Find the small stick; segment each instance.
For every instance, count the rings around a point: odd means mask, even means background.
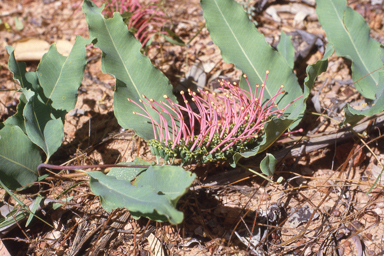
[[[42,163],[37,168],[38,173],[41,175],[40,170],[42,168],[47,168],[59,170],[76,170],[80,169],[99,168],[119,167],[138,168],[148,168],[151,166],[149,165],[125,165],[113,164],[93,165],[84,165],[64,166],[54,165],[50,164]]]

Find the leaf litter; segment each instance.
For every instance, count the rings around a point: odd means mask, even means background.
[[[84,177],[78,178],[63,172],[40,183],[26,192],[14,194],[29,206],[39,193],[47,198],[62,201],[62,207],[55,209],[45,208],[39,216],[49,223],[59,223],[52,228],[35,217],[27,228],[24,222],[1,238],[11,255],[126,255],[155,253],[156,249],[167,255],[245,255],[251,254],[280,255],[284,254],[299,255],[321,254],[358,255],[375,255],[383,251],[384,218],[383,181],[367,195],[369,185],[373,183],[380,172],[374,154],[382,161],[383,147],[380,122],[367,133],[373,141],[370,145],[372,152],[361,146],[361,142],[348,139],[307,153],[303,151],[300,157],[289,158],[279,163],[276,172],[290,182],[281,184],[270,184],[248,173],[244,179],[240,179],[238,169],[234,179],[229,183],[231,171],[228,166],[210,165],[199,167],[189,166],[199,177],[189,193],[180,200],[178,208],[185,213],[184,223],[176,226],[149,221],[145,219],[135,220],[124,209],[108,214],[102,209],[98,198],[91,194]],[[76,106],[76,112],[66,116],[64,142],[57,153],[52,156],[52,162],[59,164],[95,164],[131,162],[138,156],[150,162],[155,160],[147,144],[130,130],[121,129],[113,115],[113,78],[100,72],[101,51],[90,47],[87,52],[88,63]],[[196,35],[187,48],[167,43],[161,38],[156,38],[155,46],[148,54],[153,64],[166,74],[174,88],[190,75],[194,66],[203,65],[206,77],[204,86],[214,89],[216,79],[210,80],[211,77],[237,81],[242,73],[222,61],[219,50],[212,42],[206,27],[199,31],[204,24],[199,1],[167,1],[165,6],[175,33],[186,43]],[[3,47],[28,38],[44,40],[50,44],[62,40],[73,43],[76,35],[88,36],[87,26],[80,7],[82,2],[73,0],[53,1],[15,1],[5,0],[0,5],[2,23],[10,26],[9,31],[1,26],[0,37]],[[351,85],[350,64],[342,58],[331,57],[328,70],[319,77],[311,94],[317,95],[316,110],[333,118],[332,122],[322,116],[309,115],[300,126],[318,136],[338,132],[337,121],[343,120],[343,103],[361,100]],[[293,37],[296,53],[302,63],[313,64],[322,57],[319,51],[319,45],[298,36],[296,29],[301,29],[324,41],[324,33],[314,15],[314,5],[296,0],[297,7],[293,12],[287,5],[270,4],[275,10],[273,16],[261,5],[262,12],[257,14],[256,20],[269,43],[276,46],[279,40],[281,29]],[[16,91],[18,87],[7,68],[8,55],[2,46],[0,52],[0,82],[0,110],[2,121],[14,113],[19,95]],[[384,42],[382,23],[378,20],[383,11],[367,12],[362,11],[373,7],[370,2],[358,1],[350,4],[363,15],[372,29],[371,36],[380,42]],[[245,242],[262,231],[263,235],[257,241],[259,247],[255,251]],[[262,212],[268,214],[276,213],[275,206],[279,209],[275,222],[261,220]],[[2,194],[2,205],[9,204],[13,207],[21,207],[7,194]],[[300,220],[294,228],[288,224],[293,215]],[[28,71],[36,71],[37,62],[28,62]],[[276,152],[284,147],[277,143],[271,151]],[[297,217],[295,209],[303,209],[305,214]],[[257,166],[257,158],[249,160],[247,164]],[[296,70],[299,77],[304,72],[299,66]],[[152,247],[148,239],[156,242],[156,248]],[[235,230],[243,239],[236,238]],[[202,79],[196,79],[202,87]]]

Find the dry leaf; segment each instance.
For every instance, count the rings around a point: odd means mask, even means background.
[[[56,43],[57,51],[64,56],[68,56],[70,53],[72,49],[73,45],[72,43],[66,40],[58,40]]]
[[[373,178],[376,180],[377,179],[379,175],[381,175],[380,180],[383,181],[384,181],[384,175],[382,174],[383,170],[380,166],[373,164],[372,167],[371,172],[373,176]]]
[[[7,249],[1,240],[0,241],[0,256],[11,256]]]
[[[165,256],[165,254],[163,248],[162,248],[160,240],[157,239],[153,233],[151,233],[147,239],[149,243],[153,256]]]
[[[295,3],[287,5],[275,5],[271,6],[266,10],[267,14],[268,14],[273,17],[274,20],[280,22],[279,20],[280,18],[277,13],[285,12],[286,13],[291,13],[295,15],[297,15],[297,17],[295,17],[295,24],[302,22],[308,15],[310,20],[318,20],[317,15],[315,9],[312,7],[307,6],[303,4]]]
[[[49,43],[43,40],[32,38],[28,38],[26,39],[22,39],[14,43],[13,46],[15,49],[14,54],[15,52],[15,57],[17,61],[39,61],[42,57],[48,50],[50,46]]]
[[[272,6],[271,6],[266,9],[266,13],[272,17],[274,21],[279,22],[281,22],[281,18],[278,15],[276,9]]]

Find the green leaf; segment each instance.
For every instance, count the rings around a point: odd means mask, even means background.
[[[20,21],[18,17],[15,16],[14,18],[15,24],[16,29],[20,31],[23,30],[24,27],[22,21]]]
[[[115,167],[111,169],[107,175],[108,176],[112,176],[120,180],[124,180],[130,182],[135,178],[138,174],[147,169],[148,168],[139,168],[119,167]],[[129,165],[151,165],[151,163],[147,162],[142,159],[138,157],[136,157],[134,162],[123,162],[118,164]]]
[[[291,40],[291,36],[287,36],[282,30],[281,33],[280,40],[277,46],[277,49],[280,54],[284,57],[287,62],[288,66],[292,69],[294,68],[294,62],[295,50],[293,44]]]
[[[355,82],[356,89],[365,97],[373,100],[368,102],[368,107],[363,110],[355,110],[348,103],[345,109],[345,118],[344,123],[355,124],[364,117],[380,113],[384,110],[384,85],[383,72],[377,72],[377,69],[381,68],[383,63],[381,58],[384,56],[384,50],[380,44],[369,36],[370,30],[363,17],[359,14],[347,6],[345,1],[323,0],[317,1],[317,11],[319,20],[327,34],[327,39],[334,45],[336,54],[347,58],[352,61],[352,77]]]
[[[24,133],[26,133],[25,127],[24,123],[23,112],[25,105],[25,103],[24,102],[20,100],[19,103],[16,108],[16,113],[12,116],[8,118],[4,122],[4,124],[13,125],[19,126]]]
[[[83,78],[85,65],[86,65],[86,51],[85,46],[91,43],[94,39],[85,39],[79,36],[78,36],[74,45],[68,57],[65,57],[58,53],[55,44],[51,45],[50,49],[43,57],[37,69],[38,78],[45,95],[48,100],[52,101],[52,106],[56,109],[61,109],[67,111],[67,112],[71,110],[75,107],[79,87]]]
[[[237,153],[233,155],[233,160],[230,160],[230,165],[234,168],[240,159],[243,157],[247,158],[256,155],[256,154],[264,151],[272,145],[287,129],[292,123],[292,120],[288,119],[275,118],[265,124],[264,129],[265,133],[262,137],[263,139],[258,146],[251,150],[241,153]],[[299,115],[303,109],[301,107],[297,107],[292,114],[296,114]]]
[[[131,128],[135,130],[137,134],[147,140],[154,138],[154,134],[151,123],[145,118],[138,115],[134,115],[132,111],[144,114],[140,108],[126,99],[129,98],[136,102],[143,98],[144,95],[157,101],[163,100],[163,94],[168,95],[172,100],[176,102],[176,98],[172,95],[172,87],[169,83],[168,79],[157,69],[153,66],[148,58],[140,53],[141,44],[127,28],[120,14],[115,13],[113,18],[107,19],[101,14],[103,7],[99,8],[89,0],[84,0],[83,9],[89,28],[90,35],[98,39],[96,46],[103,51],[102,60],[102,71],[116,77],[116,89],[114,99],[114,107],[115,115],[120,125],[125,128]],[[154,119],[158,121],[160,120],[158,116],[153,110],[143,104],[142,106],[153,114]]]
[[[166,195],[172,202],[175,207],[181,196],[185,194],[188,190],[192,183],[196,177],[196,175],[190,172],[186,171],[182,168],[178,166],[150,166],[148,169],[137,177],[135,183],[139,187],[147,185],[153,188],[157,193]]]
[[[15,207],[14,208],[9,205],[8,206],[10,211],[6,215],[6,217],[0,216],[0,229],[2,233],[3,234],[7,233],[7,231],[12,229],[12,227],[16,225],[16,222],[19,222],[25,219],[28,213],[24,210],[21,210]],[[0,185],[0,186],[4,187],[1,185]],[[0,182],[1,184],[1,180]]]
[[[366,109],[360,110],[356,110],[353,108],[348,104],[347,105],[344,109],[345,113],[345,118],[344,123],[348,123],[352,125],[352,126],[362,119],[366,116],[373,116],[373,115],[381,113],[384,109],[384,90],[382,90],[377,96],[377,97],[373,102],[369,102],[369,103]],[[379,81],[384,84],[384,71],[380,71],[382,72],[379,72]]]
[[[268,176],[272,176],[273,175],[275,171],[275,167],[277,163],[277,161],[273,155],[269,153],[266,154],[266,155],[260,163],[260,168],[263,173]]]
[[[111,212],[113,209],[125,207],[130,211],[133,216],[143,216],[158,221],[162,221],[167,220],[173,224],[181,223],[183,219],[183,213],[178,211],[174,208],[174,204],[171,200],[170,196],[164,193],[159,192],[157,187],[153,187],[147,184],[149,182],[145,176],[142,182],[137,187],[133,185],[128,181],[116,179],[115,177],[107,176],[100,172],[96,171],[94,172],[90,172],[87,174],[91,177],[90,184],[91,189],[94,194],[100,197],[101,203],[104,209]],[[164,177],[161,182],[167,181],[163,186],[183,181],[169,180]],[[186,172],[180,167],[178,167],[181,171]],[[174,175],[170,175],[171,179]],[[155,183],[160,182],[155,180]],[[170,166],[164,166],[164,168],[168,167]]]
[[[12,189],[16,189],[29,183],[37,181],[37,167],[41,162],[40,154],[38,149],[29,139],[18,126],[10,125],[5,125],[5,127],[0,130],[0,179],[6,186]]]
[[[46,222],[34,213],[39,209],[41,209],[40,204],[42,197],[40,196],[28,207],[17,197],[15,193],[12,193],[6,185],[0,180],[0,187],[4,189],[18,204],[19,207],[13,207],[7,204],[7,209],[1,209],[6,211],[1,213],[5,213],[6,218],[0,217],[0,230],[3,235],[19,224],[16,223],[25,219],[29,212],[29,217],[26,226],[28,226],[30,221],[31,221],[33,216],[37,218],[47,225],[53,228],[53,226]]]
[[[229,163],[232,168],[235,168],[239,160],[244,157],[244,158],[248,158],[256,155],[259,151],[260,146],[257,146],[251,150],[245,152],[239,153],[235,153],[232,158],[233,159],[229,159]]]
[[[27,81],[31,84],[32,90],[33,91],[37,94],[40,100],[44,103],[48,102],[48,98],[45,95],[43,89],[40,85],[36,72],[27,72],[25,76]],[[27,100],[25,100],[25,103],[27,103]]]
[[[10,56],[9,58],[8,65],[9,70],[13,73],[13,79],[17,81],[23,89],[24,88],[31,89],[32,85],[27,81],[25,77],[26,71],[26,66],[25,62],[17,62],[14,55],[14,47],[8,46],[6,46],[7,51]]]
[[[325,52],[322,59],[317,61],[316,63],[312,65],[308,65],[306,69],[307,76],[304,81],[304,85],[305,85],[304,90],[304,94],[305,100],[309,95],[311,90],[312,90],[314,83],[316,79],[321,73],[325,72],[328,66],[328,58],[333,54],[334,50],[333,45],[331,44],[327,44]]]
[[[381,67],[383,64],[380,58],[381,53],[377,53],[384,50],[380,48],[380,43],[370,37],[370,30],[363,17],[358,13],[346,5],[346,0],[318,0],[316,9],[320,23],[325,31],[328,41],[333,44],[336,54],[347,58],[352,61],[352,79],[355,81],[362,79],[355,83],[356,89],[365,97],[369,99],[375,99],[377,94],[382,90],[383,84],[379,80],[379,74],[373,71]],[[365,78],[361,79],[364,75]]]
[[[220,48],[222,56],[225,62],[232,63],[244,73],[246,74],[250,83],[252,90],[255,91],[255,85],[264,83],[266,71],[270,71],[266,84],[263,101],[267,100],[276,94],[282,84],[286,93],[277,97],[276,100],[279,108],[283,108],[303,94],[293,70],[291,69],[282,55],[276,51],[266,42],[264,37],[249,19],[241,6],[233,0],[201,0],[201,4],[203,8],[203,14],[206,21],[207,27],[214,43]],[[267,125],[274,131],[274,135],[279,136],[289,127],[293,128],[298,124],[306,106],[301,99],[289,106],[286,111],[285,121],[275,126],[276,122],[271,122]],[[259,152],[270,146],[277,138],[269,136],[260,147]],[[245,79],[241,79],[240,86],[244,89],[249,90]]]
[[[44,198],[45,197],[39,196],[34,200],[32,208],[29,210],[31,211],[28,218],[25,226],[28,227],[30,223],[35,215],[38,208],[41,202]]]
[[[131,18],[133,15],[133,13],[128,11],[124,11],[121,15],[125,24],[128,25],[129,25],[129,22]],[[110,12],[113,13],[113,11]]]
[[[114,97],[113,101],[114,109],[114,113],[120,125],[125,128],[130,128],[135,130],[138,135],[146,140],[150,139],[154,136],[154,132],[151,123],[151,121],[145,118],[136,119],[140,116],[133,115],[132,111],[135,109],[136,112],[142,113],[142,110],[136,108],[132,103],[127,100],[132,94],[129,89],[124,83],[117,79],[116,78],[116,83]],[[152,115],[155,117],[156,115]]]
[[[53,203],[52,205],[52,209],[55,210],[62,206],[63,204],[64,203]],[[73,198],[73,196],[71,196],[64,198],[62,201],[66,202],[64,204],[70,202]]]
[[[15,226],[17,222],[21,221],[26,218],[29,209],[28,208],[15,194],[10,191],[8,187],[0,180],[0,187],[6,191],[19,205],[21,207],[14,207],[8,204],[6,210],[2,212],[0,219],[0,229],[2,234],[6,233],[10,230]]]
[[[159,35],[163,37],[169,42],[176,45],[182,46],[186,46],[186,45],[182,39],[180,39],[180,37],[176,35],[173,31],[166,27],[164,27],[165,31],[170,35],[168,36],[161,33],[158,33]]]
[[[269,122],[264,126],[265,134],[263,140],[261,144],[258,152],[261,152],[265,150],[271,146],[284,132],[287,128],[291,122],[291,120],[287,119],[277,119],[275,118]]]
[[[38,98],[35,93],[28,91],[24,90],[24,94],[28,101],[24,109],[24,116],[26,132],[30,140],[41,148],[46,153],[47,157],[46,161],[47,163],[51,155],[61,146],[64,135],[63,123],[60,117],[56,118],[52,116],[53,111],[51,107],[41,102]]]
[[[276,51],[265,41],[265,37],[261,34],[250,20],[241,6],[234,0],[201,0],[201,4],[203,8],[203,15],[206,21],[207,27],[214,43],[220,48],[222,56],[225,62],[232,63],[244,73],[246,74],[253,90],[256,84],[260,84],[264,82],[266,71],[270,71],[265,89],[265,95],[264,100],[271,98],[278,90],[283,83],[285,87],[286,94],[277,97],[278,108],[283,108],[295,99],[302,95],[302,91],[295,75],[287,63],[283,56]],[[305,105],[296,103],[289,107],[286,112],[291,113],[294,108],[301,108],[299,112],[289,117],[293,122],[297,118],[298,114],[304,111]],[[248,86],[244,79],[242,79],[240,86],[248,91]]]

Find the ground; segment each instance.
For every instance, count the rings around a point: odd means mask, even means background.
[[[11,255],[253,255],[364,255],[382,255],[384,251],[384,195],[382,178],[368,194],[371,186],[381,171],[377,161],[383,161],[382,117],[378,116],[376,122],[365,125],[363,131],[369,148],[354,135],[340,141],[333,138],[322,146],[287,157],[278,163],[275,178],[282,176],[288,182],[272,183],[244,171],[233,170],[227,165],[188,166],[198,177],[187,194],[180,200],[178,208],[184,212],[184,222],[178,225],[131,218],[127,210],[121,209],[108,213],[101,207],[99,199],[90,190],[85,177],[66,176],[62,178],[52,175],[31,190],[17,194],[26,204],[30,204],[39,194],[51,199],[73,197],[69,203],[55,209],[50,206],[43,209],[38,216],[52,227],[35,218],[27,228],[23,221],[10,232],[2,235],[4,254],[8,250]],[[65,136],[63,144],[50,161],[55,164],[78,165],[132,162],[137,156],[150,161],[155,160],[146,143],[132,131],[121,128],[113,114],[114,78],[101,72],[101,51],[90,46],[87,51],[88,62],[79,92],[76,109],[67,114],[64,128]],[[31,39],[40,39],[32,53],[39,54],[48,45],[62,40],[64,52],[78,35],[89,37],[88,28],[78,0],[63,0],[21,1],[3,0],[0,4],[0,40],[2,44],[0,51],[0,110],[1,122],[13,114],[18,101],[20,87],[13,79],[7,65],[9,56],[4,46],[19,44],[23,41],[32,44]],[[187,46],[176,46],[157,36],[148,53],[152,63],[168,77],[176,92],[182,88],[180,82],[192,68],[202,67],[207,78],[202,85],[212,89],[218,77],[234,81],[239,79],[241,72],[222,60],[219,49],[214,45],[206,28],[199,0],[170,0],[163,4],[167,17],[164,25],[169,27],[185,42],[191,40]],[[296,31],[300,30],[316,36],[325,44],[325,34],[318,22],[313,1],[269,2],[265,5],[250,1],[249,6],[261,7],[253,18],[258,24],[258,30],[265,35],[267,42],[276,47],[282,31],[292,35],[296,54],[295,71],[301,83],[305,76],[305,67],[322,58],[322,47],[311,45]],[[298,127],[302,128],[309,141],[340,132],[339,124],[343,119],[342,103],[361,99],[351,84],[351,69],[349,61],[334,55],[329,59],[328,69],[317,79],[308,104],[308,113]],[[365,18],[371,29],[371,36],[383,45],[384,39],[382,4],[359,0],[347,3]],[[279,142],[269,149],[269,153],[284,152],[287,143],[297,140],[303,145],[302,137],[298,135]],[[246,240],[252,236],[262,245],[253,250]],[[29,72],[36,70],[39,61],[26,61]],[[248,159],[246,164],[257,169],[259,158]],[[14,200],[2,190],[2,201],[15,204]],[[318,115],[316,108],[321,107],[332,120]],[[299,11],[306,13],[305,18],[300,20]],[[277,12],[271,17],[271,7]]]

